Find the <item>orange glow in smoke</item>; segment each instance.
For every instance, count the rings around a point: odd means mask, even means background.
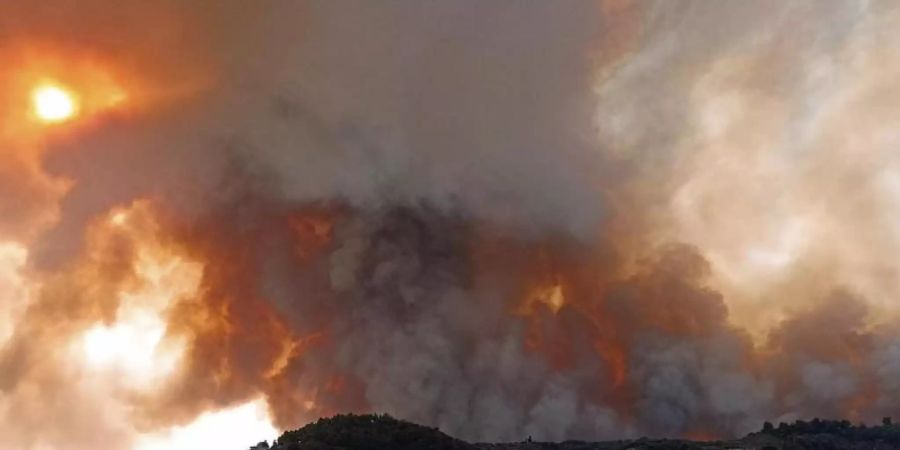
[[[518,309],[518,313],[524,315],[529,315],[533,313],[533,309],[537,306],[544,306],[555,314],[566,304],[566,294],[564,285],[559,277],[551,277],[551,281],[539,284],[529,289],[524,302]]]
[[[329,246],[332,240],[336,221],[342,212],[333,208],[311,208],[299,212],[294,216],[290,218],[290,225],[296,240],[296,255],[302,260],[306,260],[318,255]]]
[[[614,387],[618,389],[625,385],[627,374],[627,360],[626,349],[618,342],[610,340],[601,340],[596,343],[596,348],[608,365]]]
[[[85,55],[76,50],[41,46],[36,44],[25,48],[0,48],[0,54],[15,70],[0,75],[0,99],[9,100],[3,107],[11,111],[20,111],[16,114],[7,116],[1,128],[19,137],[41,131],[32,129],[34,125],[42,126],[67,124],[76,120],[80,123],[87,119],[94,120],[122,107],[126,99],[133,99],[135,93],[140,92],[136,85],[140,81],[120,70],[113,61],[102,59],[94,55]]]
[[[174,371],[183,350],[183,343],[165,339],[167,328],[165,316],[168,308],[183,298],[194,294],[199,284],[203,266],[176,253],[173,249],[160,245],[155,238],[156,224],[146,202],[137,202],[129,207],[112,211],[106,221],[98,222],[96,233],[127,239],[134,245],[133,277],[118,294],[118,307],[113,316],[97,322],[83,333],[81,344],[81,357],[88,368],[98,371],[110,370],[128,375],[130,381],[139,384],[169,375]]]

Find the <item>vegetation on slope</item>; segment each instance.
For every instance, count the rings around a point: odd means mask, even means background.
[[[493,444],[469,444],[446,435],[435,428],[426,427],[395,419],[387,415],[358,415],[348,414],[320,420],[296,430],[286,432],[270,447],[264,442],[251,450],[378,450],[382,449],[403,450],[648,450],[719,450],[730,449],[787,450],[900,449],[900,426],[893,425],[889,418],[885,418],[880,426],[853,425],[848,421],[827,420],[797,421],[791,424],[781,423],[776,427],[767,422],[762,430],[737,440],[708,442],[664,439],[642,439],[626,441],[589,442],[571,441],[556,443],[529,442]]]
[[[408,450],[428,449],[441,450],[475,450],[474,446],[446,435],[435,428],[431,428],[395,419],[388,415],[360,415],[348,414],[322,419],[296,430],[286,432],[276,440],[272,448],[276,450],[380,450],[385,449]]]

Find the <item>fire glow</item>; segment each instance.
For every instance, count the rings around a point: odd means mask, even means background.
[[[138,239],[137,258],[135,265],[136,285],[127,291],[119,293],[119,306],[114,321],[110,324],[96,324],[83,334],[84,358],[90,367],[98,369],[114,369],[123,371],[130,379],[141,380],[160,378],[172,373],[175,369],[183,344],[178,342],[165,342],[167,309],[183,298],[194,294],[198,286],[201,270],[200,266],[158,248],[143,247],[154,240],[143,237]],[[127,210],[114,212],[108,222],[115,228],[138,227],[128,223],[136,221]]]
[[[185,2],[46,2],[46,8],[14,0],[0,8],[16,39],[0,48],[11,69],[0,72],[0,450],[143,450],[220,447],[239,450],[327,414],[382,411],[471,440],[498,441],[623,438],[639,435],[725,437],[760,428],[762,422],[825,415],[869,422],[900,412],[900,267],[893,261],[900,250],[900,89],[900,8],[876,2],[774,7],[714,2],[683,9],[677,2],[508,2],[516,5],[414,2],[374,6],[364,2],[278,2],[247,15],[243,6],[216,8]]]

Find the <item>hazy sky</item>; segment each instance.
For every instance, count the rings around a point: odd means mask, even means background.
[[[900,412],[900,264],[900,6],[890,1],[431,1],[211,1],[5,0],[0,7],[0,260],[0,450],[72,450],[241,449],[322,416],[343,412],[382,412],[433,426],[466,440],[601,439],[640,436],[729,437],[757,429],[763,422],[820,416],[872,422]]]

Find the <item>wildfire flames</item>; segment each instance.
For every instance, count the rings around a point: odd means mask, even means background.
[[[900,88],[900,7],[889,2],[693,3],[606,1],[595,3],[436,3],[290,2],[248,10],[243,2],[69,2],[10,1],[0,7],[0,54],[7,63],[0,77],[0,450],[72,450],[241,449],[327,414],[382,411],[474,441],[596,439],[659,435],[712,439],[744,433],[768,421],[825,416],[871,421],[900,413],[899,267],[893,260],[900,247]]]

